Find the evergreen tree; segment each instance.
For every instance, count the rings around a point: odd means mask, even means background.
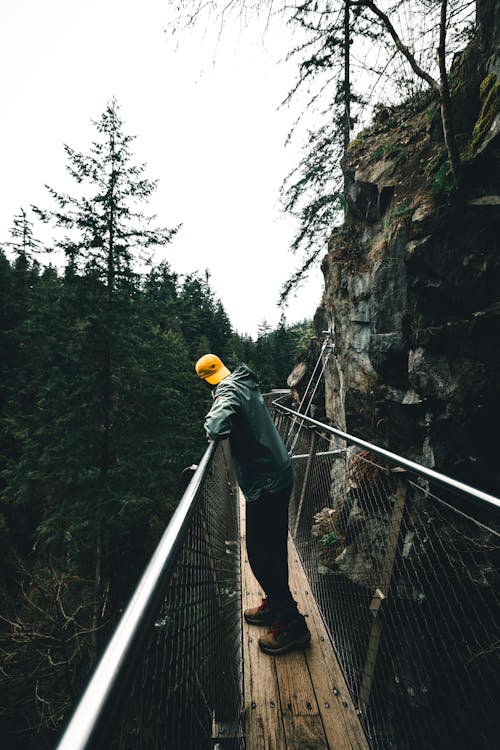
[[[281,388],[286,387],[287,378],[290,373],[293,366],[294,356],[294,339],[292,329],[287,326],[285,317],[283,313],[280,319],[278,327],[273,334],[273,350],[276,379],[274,387]]]
[[[33,228],[33,222],[29,221],[25,210],[21,207],[20,213],[15,216],[13,220],[13,225],[10,231],[11,240],[4,244],[14,250],[17,257],[23,257],[28,259],[32,259],[33,255],[39,252],[42,248],[40,241],[34,237]]]
[[[62,239],[56,238],[55,247],[63,250],[68,260],[68,279],[82,271],[92,283],[94,303],[90,316],[82,322],[93,339],[97,366],[89,378],[98,377],[99,385],[94,392],[99,394],[99,402],[92,397],[88,407],[97,420],[95,434],[89,443],[90,455],[95,455],[95,438],[99,436],[96,465],[89,484],[95,491],[92,506],[96,531],[95,556],[95,572],[94,633],[98,626],[103,586],[103,567],[106,539],[105,527],[113,506],[114,493],[111,480],[117,456],[113,443],[116,433],[114,422],[117,399],[117,375],[127,363],[116,359],[116,353],[126,339],[128,328],[128,306],[137,292],[137,276],[133,266],[134,261],[148,259],[150,249],[170,242],[177,229],[151,228],[153,218],[133,208],[134,204],[147,202],[157,183],[144,178],[145,165],[137,166],[131,163],[131,144],[134,138],[124,133],[116,100],[111,100],[99,121],[94,123],[100,138],[92,144],[88,156],[65,145],[69,173],[80,187],[89,191],[78,196],[60,193],[47,187],[57,206],[55,210],[34,209],[43,220],[52,222],[67,233]]]
[[[254,360],[255,364],[255,370],[258,377],[261,389],[266,392],[272,389],[273,385],[276,381],[276,375],[274,357],[272,342],[272,327],[264,320],[259,324],[257,340],[255,346]]]
[[[226,357],[228,368],[233,369],[243,362],[253,369],[255,369],[255,365],[253,360],[255,351],[255,344],[252,338],[247,335],[241,335],[235,332],[234,331],[229,340],[227,346],[227,355]]]
[[[228,353],[228,345],[232,335],[232,327],[228,316],[220,300],[216,300],[214,304],[211,323],[207,334],[211,344],[211,348],[213,352],[221,352],[221,358],[227,358]]]
[[[3,543],[0,594],[5,621],[0,621],[0,641],[11,644],[7,687],[8,731],[32,733],[40,723],[39,742],[49,726],[56,727],[69,703],[68,696],[77,697],[98,645],[89,645],[89,634],[95,630],[94,567],[95,532],[102,505],[108,511],[102,527],[104,584],[101,601],[107,619],[112,621],[130,592],[180,496],[181,468],[199,459],[205,446],[202,418],[209,405],[209,395],[196,376],[189,350],[176,322],[177,280],[164,266],[153,270],[133,294],[116,294],[119,317],[128,323],[115,338],[113,382],[114,395],[109,478],[104,495],[100,470],[102,402],[99,396],[102,373],[98,360],[102,360],[103,345],[100,307],[103,294],[103,283],[91,273],[79,274],[70,266],[62,279],[50,267],[41,274],[32,272],[30,300],[16,319],[14,302],[22,287],[13,285],[16,269],[2,254],[0,258],[0,280],[5,291],[2,320],[15,349],[5,364],[6,401],[0,420],[2,441],[0,535]],[[79,655],[69,652],[67,662],[61,652],[57,632],[62,612],[71,613],[74,602],[82,601]],[[33,683],[28,676],[36,669],[44,685],[44,713],[38,717]],[[14,646],[13,633],[24,632],[24,646]],[[19,586],[36,594],[25,602]],[[51,614],[51,600],[62,608]]]
[[[41,746],[52,746],[51,737],[77,695],[91,667],[98,643],[88,635],[114,621],[181,495],[180,477],[182,468],[198,460],[204,450],[203,417],[210,405],[210,395],[193,370],[195,356],[215,348],[212,343],[219,334],[224,357],[232,368],[243,361],[264,376],[263,389],[284,385],[277,364],[285,374],[292,356],[287,340],[296,331],[283,319],[277,332],[267,324],[260,326],[258,342],[233,332],[222,305],[214,296],[206,276],[180,280],[165,262],[141,279],[134,275],[115,288],[113,299],[113,403],[107,483],[104,487],[101,470],[103,413],[102,380],[105,346],[106,283],[93,266],[79,269],[71,262],[61,277],[51,266],[43,270],[27,258],[9,260],[0,252],[0,340],[6,356],[2,361],[2,409],[0,413],[0,538],[3,554],[0,564],[0,599],[4,620],[0,620],[0,648],[8,649],[9,657],[0,676],[5,723],[0,716],[0,733],[8,749],[16,747],[17,736],[36,736]],[[95,558],[96,528],[101,521],[102,589],[98,598],[106,619],[96,622]],[[39,674],[44,703],[38,700],[31,674]],[[67,633],[77,649],[67,649]]]
[[[181,334],[182,330],[179,314],[179,275],[172,271],[168,263],[164,262],[158,266],[154,266],[142,282],[142,297],[145,308],[144,312],[148,319],[162,331],[173,330]]]
[[[224,359],[232,333],[231,324],[220,301],[215,298],[210,287],[210,275],[206,270],[204,276],[198,273],[188,274],[183,280],[179,296],[180,325],[185,339],[189,342],[190,354],[194,360],[211,350]]]

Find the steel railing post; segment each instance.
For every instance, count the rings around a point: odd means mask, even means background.
[[[382,625],[378,616],[381,604],[388,597],[404,509],[407,489],[406,483],[399,479],[394,497],[394,503],[391,521],[391,526],[389,531],[379,585],[374,591],[369,609],[373,619],[370,631],[366,657],[361,680],[360,695],[360,707],[365,715],[368,708],[373,678],[376,666],[382,629]]]
[[[303,480],[301,490],[295,521],[293,533],[293,537],[296,538],[301,516],[304,499],[315,450],[316,444],[316,432],[314,429],[312,433],[310,449],[308,456]]]

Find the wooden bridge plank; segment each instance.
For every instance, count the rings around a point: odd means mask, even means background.
[[[295,651],[283,657],[275,658],[276,671],[279,688],[282,716],[285,732],[287,750],[329,750],[325,734],[304,651]]]
[[[315,694],[312,686],[308,667],[304,651],[295,651],[287,655],[286,659],[276,658],[276,668],[283,710],[295,716],[305,716],[317,714],[318,708]]]
[[[293,541],[289,538],[290,584],[302,612],[307,615],[312,637],[311,647],[282,656],[274,657],[262,653],[258,647],[258,638],[263,629],[244,623],[243,634],[245,726],[247,750],[370,750],[353,705],[344,678],[322,619],[310,590],[309,584]],[[242,536],[241,547],[243,608],[255,606],[263,595],[250,569],[247,558],[244,535],[245,521],[245,500],[240,492],[240,505]]]
[[[257,750],[275,750],[286,747],[278,686],[277,681],[274,660],[261,652],[257,645],[258,633],[252,632],[248,626],[244,634],[245,694],[245,722],[247,747]],[[251,606],[255,601],[255,597],[249,592],[245,606]]]
[[[244,624],[243,633],[244,682],[245,733],[247,750],[285,750],[286,744],[277,679],[274,659],[260,651],[257,643],[260,629]],[[247,559],[244,536],[242,536],[241,546],[243,609],[259,604],[262,594],[252,573]],[[240,508],[241,528],[244,534],[245,522],[245,501],[241,497]]]
[[[283,719],[285,727],[286,745],[287,750],[329,750],[320,714],[312,716],[288,716],[284,715]]]
[[[330,748],[337,750],[369,750],[369,746],[351,697],[342,671],[339,664],[328,633],[311,592],[309,584],[299,556],[292,539],[289,536],[290,587],[299,605],[300,611],[308,617],[307,621],[312,637],[312,647],[304,651],[318,705]]]

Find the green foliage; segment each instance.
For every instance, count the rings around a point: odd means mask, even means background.
[[[437,170],[430,185],[431,193],[436,197],[438,197],[452,193],[457,189],[457,182],[452,174],[449,161],[447,159]]]
[[[178,312],[180,329],[189,346],[190,356],[194,361],[207,352],[207,345],[223,359],[228,355],[227,344],[231,337],[232,331],[229,319],[220,301],[215,299],[209,283],[210,279],[209,271],[205,271],[204,275],[197,273],[187,275],[182,282],[178,298]]]
[[[186,340],[181,325],[182,314],[195,321],[200,308],[199,298],[182,296],[187,286],[164,263],[142,279],[136,276],[116,290],[113,301],[112,404],[107,475],[102,474],[103,365],[107,331],[105,284],[87,268],[78,273],[70,263],[63,276],[26,260],[9,260],[0,252],[0,339],[2,346],[0,400],[0,539],[3,552],[0,567],[0,599],[5,616],[10,610],[12,623],[0,622],[0,639],[12,646],[13,628],[26,634],[24,647],[16,650],[16,667],[9,665],[9,731],[41,724],[40,737],[56,728],[78,692],[95,656],[92,644],[93,632],[99,641],[127,599],[181,495],[181,469],[199,459],[205,447],[203,417],[210,405],[210,396],[194,373],[191,349],[204,343]],[[77,597],[86,611],[81,623],[79,661],[69,663],[57,656],[58,669],[48,670],[59,641],[55,641],[44,661],[38,652],[59,628],[57,617],[52,624],[36,607],[50,608],[50,591],[32,600],[32,605],[19,606],[19,584],[23,581],[29,590],[45,560],[66,580],[63,608]],[[212,314],[204,308],[204,323],[227,351],[235,334],[227,331],[227,317],[207,285],[204,294],[211,302]],[[99,597],[107,619],[93,622],[96,529],[101,529],[102,547],[101,571],[105,583]],[[41,671],[46,713],[39,717],[31,673]],[[207,349],[216,348],[205,338]]]
[[[425,173],[429,176],[436,173],[439,168],[443,165],[446,159],[446,152],[444,148],[441,148],[430,158],[425,167]]]
[[[378,146],[373,152],[370,157],[370,161],[376,161],[386,157],[391,158],[397,163],[404,162],[408,157],[408,149],[400,147],[397,141],[393,141],[391,140]]]
[[[208,275],[180,278],[164,263],[142,278],[134,269],[155,246],[167,244],[177,230],[151,229],[150,219],[134,207],[147,199],[155,187],[131,161],[130,137],[124,134],[116,102],[111,102],[96,126],[100,139],[86,156],[66,147],[70,172],[78,185],[77,196],[49,190],[57,206],[55,210],[35,210],[40,219],[54,223],[57,233],[53,247],[65,250],[66,267],[62,276],[50,267],[42,270],[32,257],[36,244],[25,213],[15,219],[10,247],[11,261],[0,251],[0,449],[0,537],[4,554],[0,570],[0,595],[3,612],[19,613],[20,620],[0,621],[0,633],[7,641],[24,628],[26,640],[23,652],[15,651],[26,667],[9,673],[28,725],[42,733],[56,727],[79,690],[104,638],[104,632],[122,608],[179,499],[181,470],[199,458],[205,446],[202,424],[211,399],[194,373],[193,364],[201,349],[217,349],[225,353],[233,332],[222,304],[213,296]],[[44,693],[45,711],[39,716],[28,676],[42,669],[38,656],[47,623],[43,617],[52,592],[31,599],[30,607],[19,609],[19,582],[31,588],[42,565],[47,564],[66,582],[69,600],[80,592],[87,615],[79,637],[82,642],[80,668],[72,670],[69,658],[57,657],[64,666],[65,685],[59,689],[57,669]]]
[[[20,213],[15,216],[13,221],[13,225],[10,232],[11,236],[11,240],[4,244],[15,251],[18,257],[32,258],[34,253],[41,251],[41,242],[35,238],[33,232],[33,222],[29,221],[25,210],[21,208]]]
[[[334,546],[339,544],[340,540],[337,534],[333,531],[329,531],[329,532],[325,534],[321,537],[320,542],[323,547],[327,547]]]
[[[99,638],[114,621],[181,496],[181,469],[198,460],[205,447],[202,420],[211,403],[209,393],[193,372],[195,358],[206,351],[219,351],[232,368],[244,360],[260,374],[264,390],[284,385],[309,328],[307,323],[288,326],[283,318],[277,331],[263,324],[257,341],[235,334],[205,275],[181,278],[164,263],[141,278],[135,275],[115,291],[113,305],[112,408],[109,432],[109,458],[106,479],[102,476],[103,364],[107,332],[105,283],[87,267],[78,273],[70,262],[61,276],[51,266],[43,270],[25,257],[9,261],[0,251],[0,340],[2,347],[0,398],[0,538],[3,552],[0,567],[0,601],[8,622],[0,623],[0,640],[12,646],[14,633],[24,632],[25,645],[12,651],[16,664],[9,662],[9,732],[40,725],[40,737],[57,731],[93,661],[92,632]],[[71,626],[78,628],[79,653],[60,658],[62,613],[52,612],[54,588],[61,591],[63,611],[71,613],[74,600],[80,601],[83,609]],[[99,598],[108,617],[93,624],[96,529],[100,527],[103,543],[102,574],[106,583]],[[33,669],[40,673],[44,689],[45,713],[34,698]],[[32,592],[35,582],[40,591],[25,603],[20,584]],[[47,560],[54,575],[42,573]],[[50,659],[57,659],[58,668],[50,671]]]
[[[489,73],[482,82],[480,87],[481,109],[473,130],[471,146],[472,152],[476,151],[485,136],[489,130],[495,118],[500,113],[500,82],[493,73]]]
[[[287,378],[291,371],[299,354],[305,349],[304,339],[311,335],[311,323],[307,321],[289,326],[283,314],[278,328],[274,330],[264,321],[259,328],[259,334],[256,342],[247,349],[250,358],[247,362],[256,373],[263,391],[269,391],[275,388],[286,388]]]
[[[371,161],[376,161],[384,156],[389,153],[390,149],[390,144],[381,144],[375,149],[371,155]]]
[[[390,227],[393,224],[399,219],[404,219],[409,216],[413,211],[413,207],[408,204],[403,202],[396,206],[391,212],[389,216],[388,223]]]
[[[150,250],[169,243],[179,228],[168,229],[161,227],[149,228],[155,217],[148,217],[136,209],[137,205],[148,201],[158,184],[144,177],[145,165],[138,166],[131,163],[132,155],[130,150],[134,137],[123,133],[123,122],[119,116],[119,104],[112,98],[98,122],[94,122],[99,139],[92,143],[88,154],[79,153],[66,144],[65,151],[68,159],[67,170],[79,186],[79,192],[88,192],[84,197],[61,193],[47,186],[57,209],[32,208],[42,221],[52,223],[58,228],[64,230],[64,234],[55,239],[55,247],[64,251],[71,268],[78,270],[84,269],[105,282],[107,289],[113,290],[122,283],[127,285],[130,278],[132,262],[139,260],[150,260]]]
[[[440,148],[429,160],[425,167],[425,173],[430,179],[429,189],[432,195],[437,199],[445,197],[454,192],[457,188],[457,182],[452,174],[449,161],[446,157],[446,149]]]

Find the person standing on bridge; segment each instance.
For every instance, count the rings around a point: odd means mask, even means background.
[[[197,361],[195,366],[196,374],[212,388],[214,402],[205,419],[205,429],[209,441],[229,438],[238,483],[246,499],[246,545],[249,564],[265,595],[260,606],[245,610],[244,618],[251,625],[270,625],[272,629],[258,640],[262,651],[275,656],[309,644],[310,636],[304,617],[298,610],[288,585],[288,557],[287,553],[288,507],[294,475],[291,460],[262,397],[255,374],[243,362],[232,373],[215,354],[206,354]]]

